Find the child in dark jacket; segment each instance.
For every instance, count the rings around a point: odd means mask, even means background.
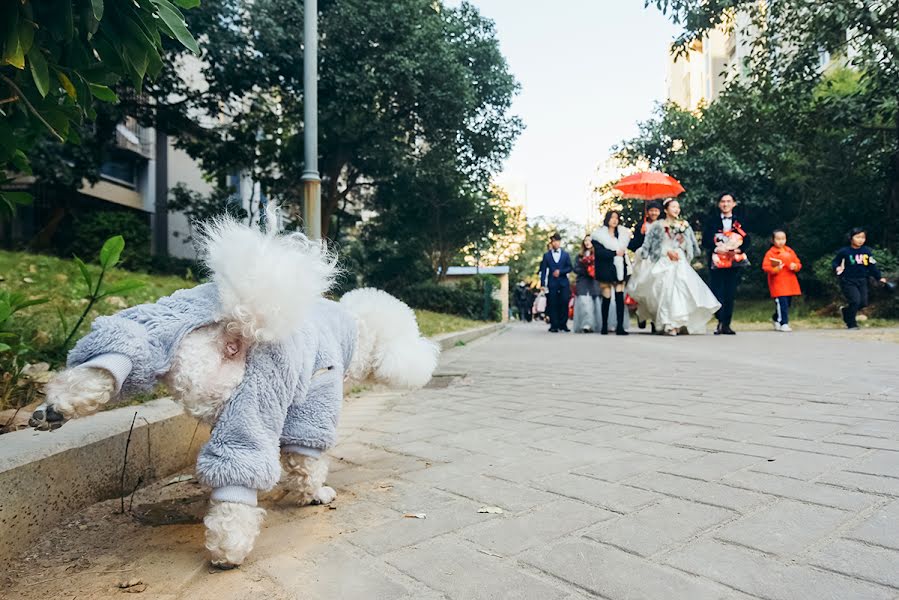
[[[790,326],[788,313],[792,298],[802,294],[796,273],[802,268],[802,264],[794,251],[786,244],[787,240],[786,233],[779,229],[772,233],[772,245],[763,259],[762,268],[767,274],[768,283],[770,294],[775,302],[775,312],[771,319],[776,331],[787,332],[793,331]]]
[[[886,284],[886,280],[882,275],[874,258],[871,248],[865,245],[866,239],[866,233],[864,228],[857,227],[850,230],[848,237],[850,245],[840,249],[832,262],[832,266],[839,279],[841,289],[848,304],[841,308],[842,317],[848,329],[858,329],[856,318],[858,310],[868,305],[868,278],[873,277]]]

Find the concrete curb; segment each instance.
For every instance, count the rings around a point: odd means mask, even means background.
[[[200,447],[208,439],[209,431],[204,425],[197,428],[197,421],[183,413],[181,407],[167,398],[102,412],[85,419],[74,420],[54,432],[37,432],[29,429],[5,434],[0,439],[0,565],[13,560],[48,528],[77,511],[96,502],[116,497],[121,493],[121,478],[127,440],[133,422],[124,481],[125,493],[130,494],[140,479],[144,483],[170,475],[192,464]]]
[[[116,497],[121,493],[121,476],[127,438],[134,419],[124,485],[127,495],[135,488],[139,479],[145,484],[194,465],[198,451],[210,434],[206,426],[197,427],[197,421],[184,413],[179,405],[168,399],[161,399],[135,406],[128,406],[99,413],[89,418],[74,420],[54,432],[36,432],[29,429],[0,436],[0,566],[15,558],[47,529],[74,512],[94,503]],[[432,337],[443,351],[501,330],[507,325],[496,323],[462,331]]]
[[[502,323],[494,323],[462,331],[438,335],[430,338],[440,346],[441,352],[455,347],[461,343],[466,344],[471,342],[477,339],[502,330],[506,328],[508,324]]]

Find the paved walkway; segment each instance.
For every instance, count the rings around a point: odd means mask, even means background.
[[[135,527],[103,547],[82,555],[94,577],[68,577],[70,597],[117,597],[116,581],[136,577],[148,585],[143,597],[199,599],[290,598],[338,600],[512,598],[546,600],[559,598],[666,599],[744,598],[833,600],[899,599],[899,345],[834,332],[746,333],[731,338],[549,335],[539,326],[516,325],[500,334],[446,354],[432,387],[410,395],[374,394],[348,403],[330,482],[341,493],[334,507],[272,508],[255,552],[241,570],[211,573],[202,554],[202,526]],[[23,597],[50,597],[46,583],[30,581],[13,590]],[[86,522],[87,533],[104,539],[103,527]],[[502,514],[478,512],[486,507],[500,508]]]

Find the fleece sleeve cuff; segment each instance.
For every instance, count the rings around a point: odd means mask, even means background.
[[[313,458],[320,458],[323,450],[315,448],[293,444],[289,444],[281,447],[282,452],[302,455]]]
[[[115,380],[116,386],[116,393],[120,392],[126,379],[132,371],[133,365],[132,361],[128,356],[118,353],[105,353],[97,356],[80,365],[79,368],[94,368],[103,369],[109,372]]]
[[[211,500],[221,502],[228,502],[244,504],[251,506],[257,506],[257,490],[242,486],[226,486],[213,489],[211,496]]]

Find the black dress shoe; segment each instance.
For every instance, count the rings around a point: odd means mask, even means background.
[[[570,332],[570,329],[566,327],[559,330],[562,332]]]
[[[726,325],[721,328],[721,334],[728,335],[736,335],[736,332],[728,325]]]
[[[623,329],[616,329],[616,335],[623,336],[625,336],[630,335],[628,334],[630,333]]]
[[[716,328],[714,332],[714,335],[718,335],[722,334],[722,327],[721,323],[719,323]]]
[[[550,327],[549,332],[554,333],[558,333],[559,331],[559,330],[555,328],[551,328]]]
[[[638,328],[642,330],[643,329],[645,329],[646,325],[646,321],[642,321],[638,320]]]

